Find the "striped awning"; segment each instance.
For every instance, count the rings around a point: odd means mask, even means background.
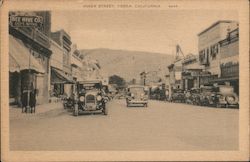
[[[71,84],[75,83],[75,82],[72,77],[71,77],[67,75],[62,71],[53,67],[51,67],[51,84]]]
[[[45,73],[45,71],[43,67],[34,57],[29,51],[30,50],[26,47],[25,46],[22,41],[18,39],[13,37],[14,36],[9,35],[9,71],[12,72],[19,72],[22,70],[26,70],[30,69],[35,71],[36,72],[41,73]]]

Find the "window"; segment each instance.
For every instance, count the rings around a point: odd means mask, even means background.
[[[218,43],[215,44],[210,47],[210,55],[212,59],[212,60],[216,59],[216,55],[218,54],[218,49],[219,51],[218,46],[219,46]]]
[[[208,47],[207,50],[207,54],[209,57],[209,52],[210,52]]]
[[[201,50],[199,53],[199,59],[202,64],[205,60],[205,50]]]

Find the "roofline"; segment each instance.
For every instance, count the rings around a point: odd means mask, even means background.
[[[217,21],[211,25],[210,26],[199,33],[197,35],[199,36],[212,28],[220,23],[229,23],[236,22],[238,21],[230,20],[220,20],[218,21]]]

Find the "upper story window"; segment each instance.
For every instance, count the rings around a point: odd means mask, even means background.
[[[202,49],[204,50],[199,51],[199,58],[200,64],[204,65],[208,65],[209,64],[208,57],[208,53],[207,51],[206,53],[207,49]]]
[[[69,57],[69,53],[65,51],[63,53],[63,64],[65,65],[69,65],[70,63]]]
[[[219,44],[217,43],[213,45],[210,47],[210,55],[212,59],[212,60],[216,59],[216,57],[219,51]]]

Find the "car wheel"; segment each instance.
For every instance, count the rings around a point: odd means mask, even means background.
[[[79,114],[78,104],[77,103],[74,107],[74,116],[78,116]]]

